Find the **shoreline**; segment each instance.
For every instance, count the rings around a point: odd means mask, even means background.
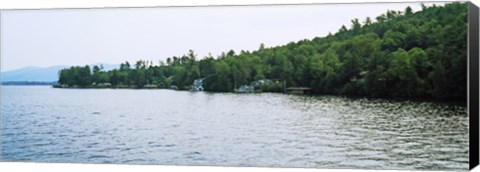
[[[463,101],[459,99],[444,100],[431,98],[417,98],[395,97],[373,97],[363,96],[347,95],[325,94],[297,94],[293,93],[273,92],[253,92],[249,93],[229,92],[207,91],[196,91],[179,89],[161,88],[133,88],[127,87],[129,88],[119,87],[54,87],[52,84],[51,88],[64,89],[114,89],[137,90],[164,90],[181,91],[196,92],[217,93],[221,93],[244,94],[255,94],[270,93],[279,94],[296,95],[310,97],[318,97],[327,96],[342,97],[355,100],[357,99],[378,100],[383,100],[397,102],[404,102],[408,101],[421,103],[425,102],[432,103],[436,103],[448,105],[454,105],[463,107],[467,107],[467,101],[465,100]],[[45,84],[40,86],[46,86]]]

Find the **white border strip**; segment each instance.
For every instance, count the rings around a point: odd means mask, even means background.
[[[168,0],[0,0],[0,9],[4,10],[23,9],[44,9],[67,8],[102,8],[125,7],[151,7],[174,6],[187,6],[228,5],[250,5],[273,4],[302,4],[335,3],[364,3],[385,2],[389,3],[396,2],[420,2],[417,0],[231,0],[227,1],[217,0],[184,0],[180,1]],[[115,172],[136,171],[154,172],[163,171],[178,171],[182,172],[191,171],[199,171],[218,172],[229,171],[238,172],[242,171],[263,172],[325,172],[329,171],[340,172],[407,172],[404,170],[371,170],[349,169],[314,169],[292,168],[271,168],[239,167],[189,166],[142,165],[119,165],[97,164],[80,164],[58,163],[36,163],[14,162],[0,162],[0,167],[1,171],[25,171],[48,172],[60,172],[69,171],[73,172],[96,171],[117,171]],[[459,1],[464,2],[464,0],[424,0],[421,2],[441,2],[450,1],[448,2]],[[480,7],[480,0],[471,0],[475,4]],[[480,168],[478,167],[471,171],[480,172]]]
[[[149,7],[172,6],[205,6],[212,5],[216,6],[221,5],[257,5],[280,4],[284,5],[287,4],[302,4],[335,3],[343,3],[347,4],[352,3],[369,3],[384,2],[388,3],[399,2],[418,2],[418,0],[348,0],[280,0],[231,0],[227,1],[215,0],[184,0],[180,1],[158,0],[41,0],[39,3],[39,0],[0,0],[0,9],[41,9],[64,8],[92,8],[121,7]],[[464,2],[467,0],[425,0],[421,2],[452,2],[456,1],[460,2]]]

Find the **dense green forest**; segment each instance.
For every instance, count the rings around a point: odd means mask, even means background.
[[[323,37],[317,37],[310,40],[302,40],[275,47],[265,47],[262,43],[258,50],[251,52],[247,51],[235,52],[231,50],[216,57],[210,55],[199,59],[193,50],[182,56],[169,58],[156,64],[150,61],[137,61],[134,65],[128,62],[122,63],[118,69],[103,71],[101,66],[76,66],[59,71],[59,83],[70,86],[91,87],[93,83],[110,83],[112,87],[124,86],[142,88],[147,85],[155,85],[160,88],[169,88],[173,85],[180,89],[188,89],[195,79],[204,78],[203,85],[206,91],[227,92],[233,91],[235,86],[247,85],[254,81],[268,79],[285,82],[288,87],[311,87],[315,94],[327,94],[378,97],[404,97],[415,98],[460,99],[467,97],[467,3],[451,3],[443,6],[422,7],[421,11],[413,12],[409,6],[403,11],[388,11],[374,19],[366,18],[362,22],[358,19],[351,20],[350,26],[342,26],[336,33]],[[274,81],[265,91],[281,91]]]

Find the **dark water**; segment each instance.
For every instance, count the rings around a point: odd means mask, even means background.
[[[328,96],[310,96],[275,94],[246,94],[214,93],[161,90],[67,89],[56,89],[40,86],[3,86],[1,91],[2,137],[2,159],[8,161],[65,162],[96,163],[159,164],[194,165],[249,166],[339,168],[426,169],[454,169],[467,170],[469,145],[468,134],[468,118],[465,107],[424,102],[420,102],[356,99]]]

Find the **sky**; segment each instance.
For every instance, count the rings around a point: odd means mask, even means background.
[[[185,54],[191,49],[195,51],[199,60],[210,53],[215,56],[232,49],[236,52],[243,50],[256,50],[262,42],[267,47],[287,44],[289,42],[326,36],[329,32],[336,33],[342,25],[350,27],[352,19],[357,18],[362,22],[369,16],[373,19],[389,10],[403,11],[409,5],[415,12],[421,9],[420,3],[370,3],[368,4],[338,4],[302,5],[250,6],[181,7],[141,8],[74,9],[34,10],[16,10],[2,11],[0,25],[1,72],[8,71],[28,66],[46,67],[60,65],[81,65],[98,63],[117,64],[127,61],[132,63],[138,60],[150,60],[157,64],[166,58]]]

